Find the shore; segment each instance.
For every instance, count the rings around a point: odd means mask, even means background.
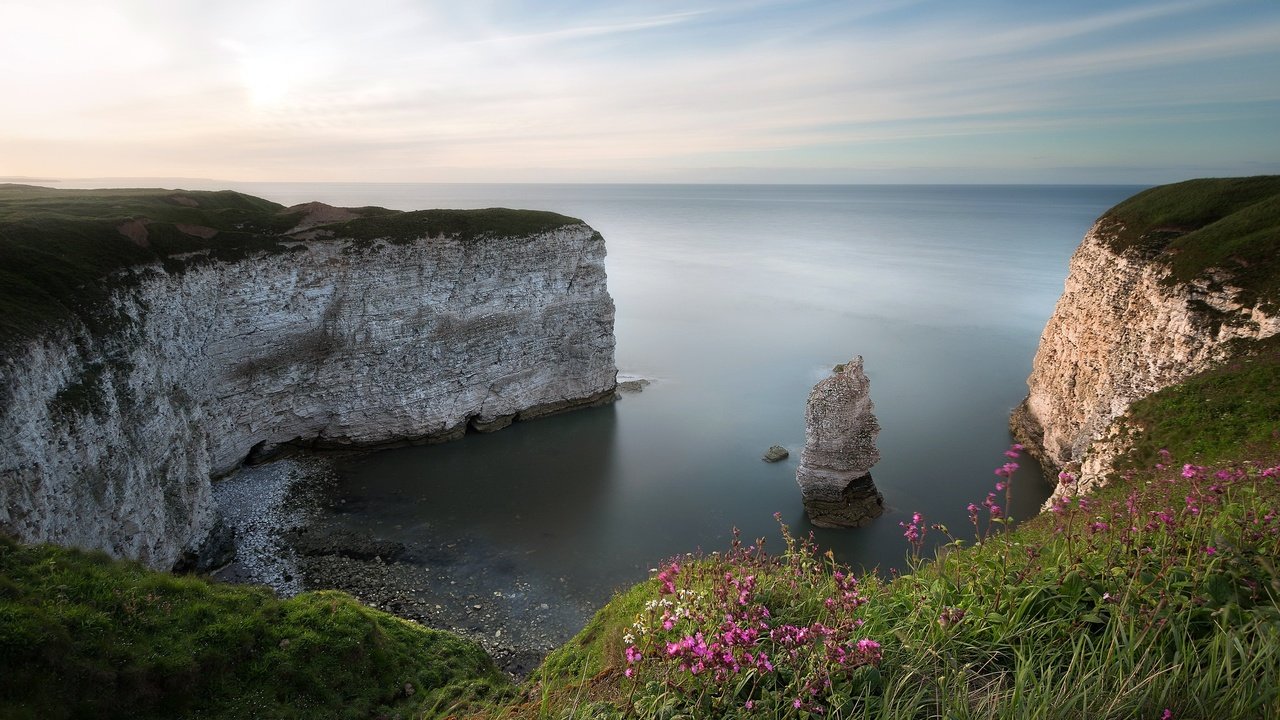
[[[236,559],[213,575],[221,581],[267,585],[285,598],[307,590],[336,589],[350,593],[365,604],[433,628],[449,630],[481,643],[503,670],[519,680],[535,669],[548,652],[567,641],[584,625],[596,608],[585,602],[568,601],[563,578],[537,578],[520,573],[509,551],[475,537],[440,537],[429,528],[409,543],[382,539],[375,528],[356,527],[345,521],[351,510],[334,491],[337,476],[331,459],[312,456],[286,459],[244,469],[215,483],[214,491],[226,523],[236,530]]]

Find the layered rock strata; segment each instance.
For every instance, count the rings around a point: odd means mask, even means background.
[[[239,260],[189,263],[177,271],[169,261],[128,268],[99,315],[114,319],[107,332],[78,320],[59,324],[7,349],[0,372],[0,530],[29,542],[47,541],[103,550],[163,569],[199,556],[218,523],[209,480],[288,443],[323,448],[386,446],[457,439],[470,427],[488,432],[517,420],[610,401],[615,395],[613,304],[606,287],[604,240],[582,222],[564,218],[556,227],[531,234],[439,234],[390,240],[350,239],[306,224],[287,237],[287,252],[251,253]],[[340,209],[327,208],[338,221],[354,216]],[[456,222],[485,222],[468,216]]]
[[[797,472],[803,503],[811,522],[818,527],[838,528],[863,526],[883,513],[884,502],[870,475],[870,469],[880,458],[875,442],[880,428],[875,415],[862,357],[858,356],[815,385],[808,399],[806,410],[806,442]]]
[[[1113,236],[1124,228],[1105,216],[1088,233],[1071,260],[1064,291],[1042,335],[1028,383],[1029,395],[1013,414],[1011,426],[1016,437],[1054,473],[1065,467],[1080,475],[1079,491],[1098,486],[1114,457],[1123,450],[1122,434],[1113,425],[1135,400],[1182,381],[1230,355],[1231,340],[1263,338],[1280,332],[1280,316],[1238,301],[1239,289],[1223,281],[1172,282],[1167,265],[1139,251],[1113,250]]]

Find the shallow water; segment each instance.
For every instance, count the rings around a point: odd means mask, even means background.
[[[367,185],[254,183],[234,187],[287,204],[309,200],[400,208],[505,206],[548,209],[583,218],[607,238],[609,286],[617,305],[617,359],[620,370],[653,379],[652,385],[614,405],[531,422],[447,445],[391,450],[339,461],[335,521],[424,549],[453,536],[501,553],[510,575],[558,589],[576,603],[594,604],[644,576],[660,559],[699,548],[709,551],[727,548],[732,527],[780,546],[774,512],[795,530],[809,532],[794,475],[804,437],[803,412],[808,390],[836,364],[863,354],[880,425],[881,460],[872,473],[890,508],[875,524],[857,530],[814,530],[820,544],[854,566],[900,567],[906,548],[898,523],[916,510],[964,535],[969,526],[964,507],[985,497],[1008,442],[1007,414],[1021,399],[1039,335],[1061,290],[1070,255],[1097,215],[1141,188],[1106,186],[759,186]],[[1015,479],[1013,516],[1029,517],[1050,489],[1028,460]],[[791,449],[791,459],[770,466],[759,456],[775,442]]]

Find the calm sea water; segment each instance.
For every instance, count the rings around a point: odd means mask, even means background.
[[[403,209],[501,206],[552,210],[584,219],[607,238],[609,287],[616,302],[617,359],[620,370],[653,379],[651,387],[614,405],[532,422],[447,445],[378,452],[339,464],[347,521],[410,545],[425,537],[463,536],[504,551],[521,576],[554,579],[579,599],[595,603],[645,576],[661,559],[689,551],[726,549],[732,528],[780,547],[775,511],[796,531],[809,532],[794,474],[804,439],[803,413],[808,390],[836,364],[862,354],[882,430],[878,443],[883,458],[872,474],[891,509],[866,529],[814,531],[819,543],[853,565],[900,568],[906,547],[898,522],[916,511],[967,536],[966,504],[985,498],[1008,443],[1007,414],[1021,399],[1039,335],[1062,288],[1069,257],[1096,216],[1141,188],[1106,186],[781,186],[305,184],[253,183],[233,187],[287,204],[312,200]],[[1034,513],[1050,489],[1028,460],[1015,479],[1013,514],[1024,518]],[[793,450],[791,459],[771,466],[759,458],[775,442]]]

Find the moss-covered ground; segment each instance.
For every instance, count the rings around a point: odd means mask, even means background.
[[[366,607],[341,592],[315,592],[280,601],[267,589],[223,584],[149,571],[133,563],[51,546],[27,547],[0,537],[0,716],[7,719],[110,718],[344,718],[436,716],[461,711],[509,692],[510,684],[479,646],[448,633],[431,630]]]

